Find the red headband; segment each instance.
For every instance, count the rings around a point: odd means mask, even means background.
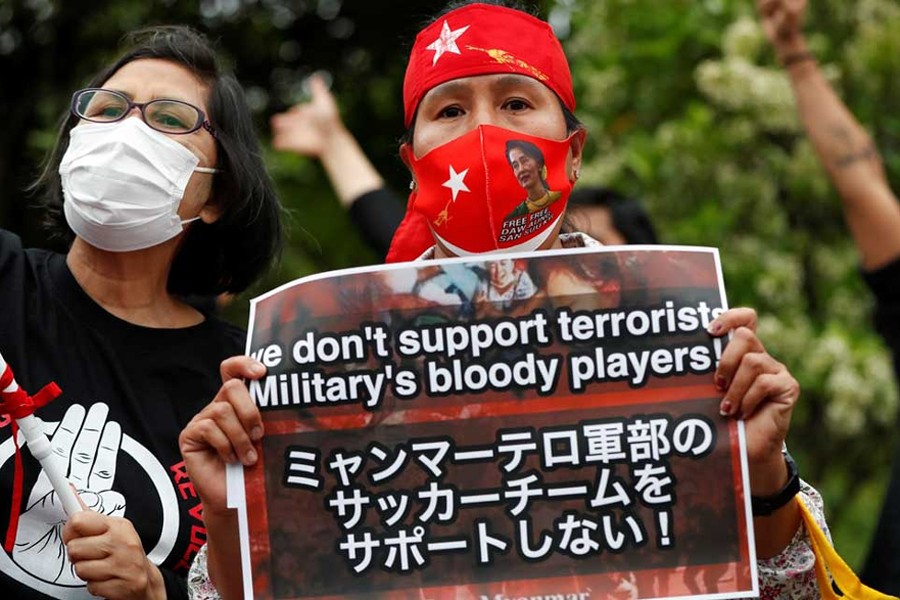
[[[566,57],[549,24],[518,10],[486,4],[471,4],[450,12],[427,27],[418,34],[409,59],[404,81],[404,121],[407,128],[411,125],[417,108],[423,96],[431,89],[444,82],[468,76],[502,73],[517,73],[537,79],[556,93],[568,109],[574,112],[575,104],[571,75]]]

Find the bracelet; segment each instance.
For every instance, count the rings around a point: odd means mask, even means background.
[[[751,496],[751,504],[753,517],[768,516],[791,501],[800,492],[800,479],[797,464],[788,452],[784,450],[784,458],[787,466],[788,474],[788,481],[779,491],[772,495],[763,497]]]
[[[784,68],[788,68],[796,64],[807,61],[816,61],[815,56],[810,52],[805,51],[801,52],[797,52],[789,54],[781,61]]]

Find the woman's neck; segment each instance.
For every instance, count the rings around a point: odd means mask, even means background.
[[[531,188],[527,190],[528,194],[528,198],[533,202],[543,199],[549,193],[546,187],[542,184],[540,185],[536,185]]]
[[[166,289],[170,267],[177,247],[177,239],[145,250],[119,253],[99,250],[77,237],[67,256],[67,265],[78,283],[88,296],[108,312],[125,321],[138,325],[155,328],[180,328],[198,324],[204,320],[202,314],[170,295]]]

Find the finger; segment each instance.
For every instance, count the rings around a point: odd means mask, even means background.
[[[106,423],[99,441],[95,460],[90,471],[88,482],[88,488],[94,491],[110,490],[115,477],[118,452],[121,444],[122,434],[120,425],[115,420]]]
[[[788,39],[794,32],[794,27],[792,22],[791,15],[782,10],[775,15],[774,22],[774,28],[779,38],[782,40]]]
[[[279,113],[272,116],[269,121],[270,127],[272,131],[273,136],[277,136],[282,121],[284,116],[283,113]]]
[[[757,2],[758,12],[765,17],[769,16],[778,6],[779,0],[758,0]]]
[[[278,133],[286,130],[290,130],[292,123],[295,121],[297,113],[303,109],[299,106],[294,106],[289,111],[273,115],[270,120],[270,124],[274,132]]]
[[[77,538],[91,537],[105,534],[109,529],[109,522],[108,517],[94,511],[84,510],[70,516],[63,529],[63,541],[66,543]]]
[[[232,379],[257,379],[265,375],[266,369],[263,364],[249,356],[234,356],[223,361],[220,366],[220,372],[223,383]]]
[[[249,433],[240,419],[233,405],[228,402],[215,402],[204,410],[207,416],[226,437],[232,453],[247,466],[255,463],[257,456]],[[261,424],[256,424],[252,427],[261,429]]]
[[[707,329],[710,334],[718,337],[741,327],[745,327],[756,332],[757,324],[757,315],[756,311],[750,308],[733,308],[723,312],[719,315],[708,325]]]
[[[314,102],[319,101],[327,101],[331,96],[329,87],[321,73],[317,72],[309,76],[308,81],[311,96]]]
[[[785,0],[786,7],[789,12],[793,15],[799,16],[806,4],[806,0]]]
[[[68,485],[82,509],[84,511],[90,510],[88,506],[82,497],[78,492],[78,491],[72,483],[69,483]]]
[[[754,351],[743,355],[724,396],[721,405],[730,407],[727,413],[745,418],[755,410],[757,404],[761,398],[755,397],[748,397],[748,392],[758,377],[766,373],[771,373],[777,370],[777,362],[766,353]]]
[[[110,551],[109,544],[104,541],[104,536],[91,536],[87,537],[76,537],[66,542],[66,548],[70,561],[74,563],[82,561],[95,560],[102,560],[110,556]]]
[[[106,558],[91,560],[85,560],[74,564],[75,571],[78,576],[87,583],[88,591],[94,595],[103,598],[115,598],[115,592],[111,592],[109,587],[102,584],[115,580],[118,576],[116,571],[108,557]]]
[[[764,348],[754,332],[747,328],[741,327],[735,331],[730,341],[723,352],[714,376],[714,384],[717,389],[724,392],[728,390],[744,356],[750,352],[764,352]],[[719,409],[722,414],[733,414],[734,406],[723,399]]]
[[[249,392],[243,382],[235,380],[225,382],[214,400],[216,402],[226,402],[230,404],[242,427],[252,440],[256,441],[262,438],[263,432],[263,425],[260,411],[250,396]]]
[[[89,489],[88,483],[90,472],[97,454],[97,449],[109,410],[107,405],[103,402],[92,405],[89,410],[73,447],[71,460],[70,481],[79,489]]]
[[[234,447],[226,434],[213,418],[202,418],[191,423],[183,432],[180,438],[180,448],[183,455],[194,451],[212,448],[225,463],[232,463],[239,462]]]
[[[789,415],[792,411],[799,396],[799,384],[783,366],[778,363],[780,368],[778,372],[772,373],[764,373],[758,376],[744,395],[740,417],[746,419],[751,418],[756,411],[762,407],[763,403],[772,404],[777,404],[780,412]]]

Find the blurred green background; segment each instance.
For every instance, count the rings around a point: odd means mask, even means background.
[[[730,304],[755,306],[761,315],[762,336],[771,351],[790,367],[804,389],[789,439],[804,476],[823,492],[837,547],[855,569],[861,566],[879,510],[894,445],[897,397],[888,356],[870,324],[872,302],[859,276],[855,251],[843,224],[839,203],[800,132],[787,79],[774,62],[749,0],[545,0],[540,6],[564,42],[572,65],[579,102],[577,113],[591,131],[582,183],[605,184],[644,200],[665,242],[719,246]],[[0,0],[0,226],[20,233],[29,245],[47,245],[23,188],[34,178],[73,90],[83,86],[97,68],[115,54],[122,34],[135,28],[162,23],[189,23],[217,40],[249,94],[264,144],[268,144],[268,118],[301,99],[301,79],[315,70],[329,71],[346,122],[392,187],[405,191],[409,179],[396,153],[402,129],[401,84],[408,49],[419,26],[445,3],[433,0],[203,0],[120,0],[113,2],[66,0]],[[884,157],[892,188],[900,190],[900,10],[896,0],[819,0],[812,5],[807,29],[816,55],[851,110],[868,127]],[[379,258],[365,246],[337,202],[318,163],[266,149],[267,159],[289,216],[290,240],[280,265],[264,282],[231,304],[228,317],[245,324],[248,298],[277,284],[309,273],[375,262]]]

